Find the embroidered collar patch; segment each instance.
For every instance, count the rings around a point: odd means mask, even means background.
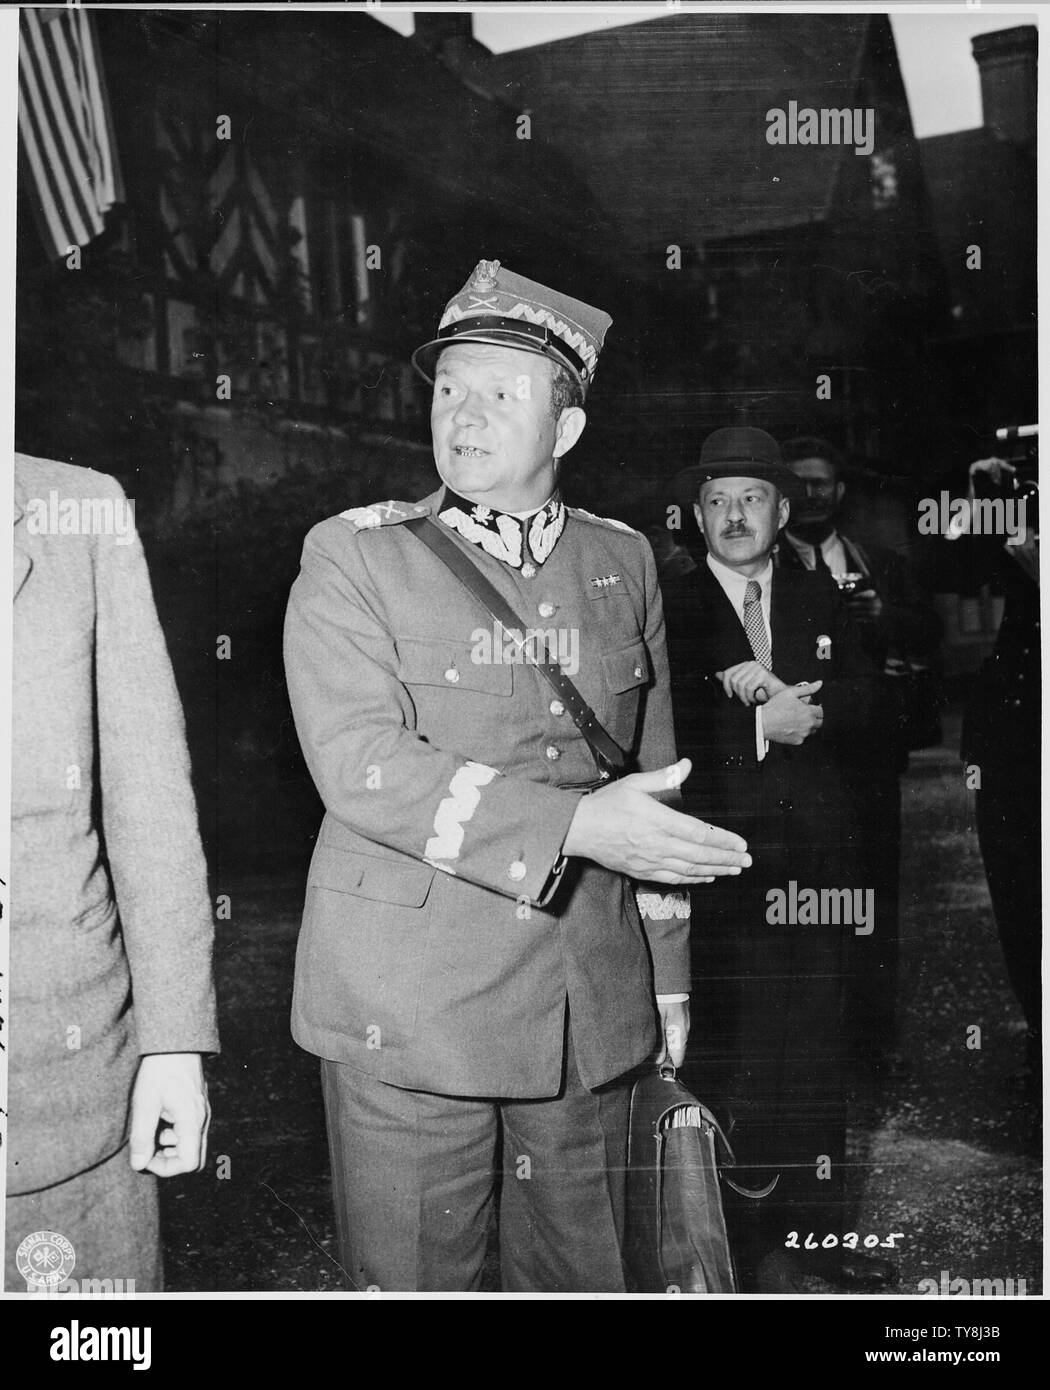
[[[554,494],[538,512],[523,519],[464,499],[447,488],[437,511],[441,521],[483,551],[513,568],[520,569],[531,562],[539,567],[550,556],[565,526],[567,511],[558,494]]]

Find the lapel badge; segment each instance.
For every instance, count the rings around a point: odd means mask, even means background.
[[[501,265],[498,260],[490,261],[482,260],[477,264],[469,285],[469,289],[481,292],[489,291],[496,286],[496,278]]]
[[[622,577],[618,574],[612,574],[602,577],[593,577],[588,581],[591,587],[599,591],[606,589],[622,582]]]

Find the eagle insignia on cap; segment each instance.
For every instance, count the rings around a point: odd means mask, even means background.
[[[498,260],[490,261],[482,260],[477,264],[469,285],[470,289],[482,292],[495,288],[497,275],[501,265]]]

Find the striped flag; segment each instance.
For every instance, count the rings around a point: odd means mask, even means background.
[[[78,6],[41,13],[24,7],[20,15],[19,83],[19,130],[30,183],[28,190],[49,255],[66,256],[72,246],[82,246],[104,230],[104,215],[124,196],[98,48],[90,15]]]

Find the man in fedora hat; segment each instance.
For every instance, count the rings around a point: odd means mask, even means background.
[[[343,1267],[357,1288],[467,1290],[480,1286],[501,1150],[500,1249],[504,1289],[614,1291],[625,1288],[620,1252],[629,1070],[664,1049],[680,1062],[688,1026],[688,888],[748,866],[745,842],[667,805],[690,770],[674,750],[661,601],[650,547],[632,528],[564,505],[557,487],[564,458],[585,428],[584,401],[610,319],[603,312],[483,260],[446,309],[436,336],[413,355],[433,391],[431,427],[440,488],[419,503],[394,501],[346,510],[309,533],[286,619],[286,671],[298,733],[327,811],[310,868],[293,1001],[293,1035],[321,1059]]]
[[[854,935],[871,930],[853,875],[853,828],[837,767],[842,748],[870,731],[878,715],[874,673],[850,628],[838,592],[807,573],[774,570],[771,555],[801,488],[772,436],[757,428],[717,429],[704,443],[699,462],[674,480],[677,496],[694,514],[708,554],[668,595],[669,646],[678,737],[700,774],[684,788],[685,806],[700,817],[714,814],[747,838],[755,866],[741,883],[710,890],[694,949],[694,995],[699,991],[694,1043],[701,1093],[720,1092],[735,1127],[733,1141],[750,1188],[779,1175],[773,1194],[763,1200],[740,1261],[749,1288],[766,1292],[802,1291],[805,1273],[818,1273],[815,1256],[804,1266],[791,1255],[791,1234],[841,1234],[845,1122],[840,1028],[843,977]],[[837,1260],[834,1277],[883,1278],[886,1271]],[[817,890],[816,908],[800,893]]]

